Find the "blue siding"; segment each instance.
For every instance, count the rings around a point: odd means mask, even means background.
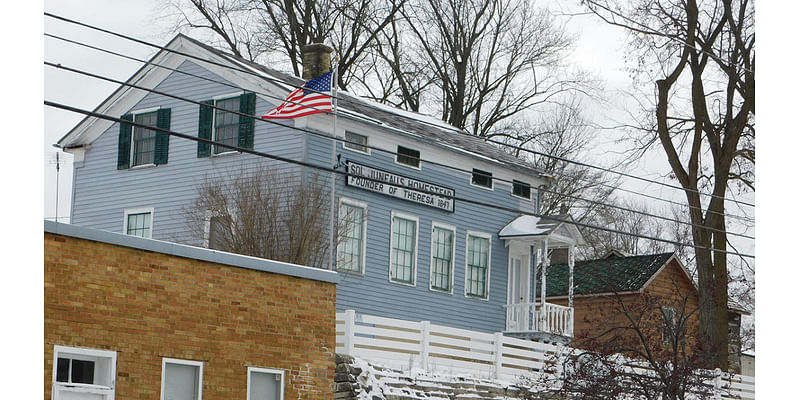
[[[336,195],[368,203],[365,274],[361,275],[342,273],[337,290],[337,310],[353,309],[358,312],[393,318],[413,320],[427,320],[437,324],[489,332],[505,330],[505,305],[507,301],[507,250],[503,241],[498,238],[497,232],[515,217],[513,213],[456,201],[455,214],[345,185],[344,176],[337,176]],[[470,175],[450,169],[423,164],[420,171],[394,163],[394,156],[373,149],[370,155],[343,149],[340,142],[337,147],[343,161],[350,160],[403,175],[453,188],[457,197],[477,199],[484,202],[517,209],[525,202],[529,208],[536,202],[524,201],[511,195],[511,186],[497,183],[492,191],[470,185]],[[389,282],[389,267],[391,211],[403,212],[419,217],[416,283],[415,287]],[[468,230],[492,234],[489,300],[465,297],[466,234]],[[430,290],[430,264],[431,230],[433,221],[456,226],[453,291],[449,294]],[[317,137],[309,137],[307,155],[310,161],[328,166],[330,158],[330,140]]]
[[[196,156],[196,142],[175,137],[170,138],[168,164],[152,167],[124,170],[116,170],[117,147],[119,124],[114,124],[97,139],[86,152],[83,166],[76,166],[74,174],[72,224],[122,233],[124,208],[154,206],[152,238],[200,245],[197,240],[189,236],[183,210],[191,205],[196,197],[197,186],[207,177],[230,175],[260,167],[275,169],[282,173],[300,170],[297,166],[270,160],[247,154],[239,154],[202,158]],[[302,135],[288,128],[256,121],[254,150],[302,160],[304,143]],[[235,88],[173,72],[155,88],[157,90],[200,101],[235,92]],[[199,105],[150,93],[130,110],[136,110],[159,106],[172,108],[171,130],[182,133],[197,135]],[[183,71],[224,82],[222,78],[187,60],[179,68]],[[256,114],[260,115],[275,106],[257,97]]]

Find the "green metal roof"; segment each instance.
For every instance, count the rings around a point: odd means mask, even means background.
[[[659,254],[609,258],[576,262],[574,268],[574,295],[585,295],[616,292],[628,292],[640,290],[674,253],[670,252]],[[554,264],[548,269],[547,278],[547,296],[568,296],[569,270],[568,264]]]

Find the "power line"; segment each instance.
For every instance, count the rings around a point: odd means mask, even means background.
[[[313,164],[267,153],[218,142],[153,126],[146,125],[96,112],[85,110],[62,104],[45,100],[44,105],[90,116],[132,126],[164,133],[172,136],[222,147],[241,152],[322,171],[341,175],[347,177],[351,176],[370,181],[386,183],[380,180],[364,176],[351,174],[337,169]],[[701,246],[697,246],[666,239],[658,238],[640,234],[636,234],[564,219],[557,216],[545,216],[538,213],[516,209],[440,193],[421,189],[414,189],[422,193],[433,194],[454,200],[502,211],[550,219],[555,221],[598,230],[656,241],[681,246],[688,246],[698,249],[705,249],[717,252],[735,255],[748,258],[755,258],[755,256],[726,250],[717,250]]]
[[[86,47],[91,49],[124,58],[140,62],[189,76],[238,89],[242,89],[238,86],[222,81],[195,74],[175,68],[170,67],[151,61],[141,59],[98,47],[64,38],[56,35],[45,33],[45,36],[64,41],[76,45]],[[601,182],[593,182],[600,186],[627,193],[665,202],[676,205],[704,211],[700,208],[676,201],[626,189]],[[733,214],[722,213],[715,211],[709,210],[706,212],[718,215],[722,215],[734,219],[752,222],[753,219]],[[365,145],[342,140],[343,142],[361,146],[389,153],[396,155],[396,153],[369,145]],[[266,97],[279,100],[283,100],[283,98],[267,93],[259,91],[253,91]],[[513,147],[512,145],[501,142],[490,141],[505,146]],[[671,219],[650,215],[658,218],[665,219],[668,221],[677,222]],[[558,157],[540,153],[544,156],[554,158]],[[571,161],[559,157],[560,161],[569,162]],[[435,165],[450,166],[439,164],[434,162],[426,161]],[[495,179],[512,183],[513,182],[499,178]],[[591,181],[587,178],[581,178],[577,178],[586,181]],[[373,124],[370,120],[362,122]],[[581,200],[591,201],[586,198]],[[567,174],[561,173],[561,177]],[[573,198],[581,199],[579,196]],[[302,129],[292,127],[292,129]],[[290,104],[295,102],[288,101]],[[322,112],[329,113],[327,110]],[[550,190],[543,189],[545,192]],[[522,150],[529,150],[520,148]],[[420,120],[416,121],[425,122]]]
[[[44,64],[51,67],[62,69],[94,78],[104,80],[137,89],[191,103],[223,111],[243,117],[281,126],[287,128],[333,140],[338,140],[360,146],[365,145],[334,137],[323,133],[289,126],[274,121],[261,119],[256,116],[247,114],[232,110],[228,110],[220,107],[153,89],[146,88],[130,83],[121,81],[85,71],[80,70],[45,61]],[[693,223],[661,216],[641,211],[635,210],[575,196],[558,193],[549,189],[539,188],[547,192],[582,200],[589,203],[598,204],[672,222],[695,227]],[[441,163],[420,159],[426,163],[447,168],[466,173],[476,174],[474,171],[468,171],[449,165]],[[724,231],[716,228],[706,227],[700,227],[709,231],[724,232],[732,236],[736,236],[751,239],[755,239],[754,237],[737,233]],[[397,156],[398,153],[382,149],[372,146],[365,146]],[[498,180],[513,184],[513,180],[508,180],[500,178],[492,178]],[[491,178],[491,176],[478,173],[477,174]]]
[[[300,86],[245,69],[239,68],[209,60],[183,52],[165,47],[136,38],[116,32],[46,12],[43,15],[115,36],[141,44],[208,63],[262,78],[268,81],[289,86],[296,88]],[[658,181],[632,175],[609,169],[554,156],[543,153],[538,153],[542,156],[552,158],[571,163],[605,171],[611,173],[678,190],[695,193],[699,195],[714,198],[720,198],[724,201],[727,201],[755,208],[755,204],[749,203],[712,194],[700,192],[699,190],[688,189]],[[441,125],[433,125],[438,128],[452,131],[464,135],[469,135],[469,134],[455,127],[448,127]],[[235,56],[219,51],[232,61],[239,62]],[[411,118],[418,122],[428,125],[432,125],[428,122],[420,119]],[[507,146],[507,144],[495,141],[493,142]],[[692,206],[684,204],[684,206],[692,207]],[[485,139],[487,142],[492,140]]]

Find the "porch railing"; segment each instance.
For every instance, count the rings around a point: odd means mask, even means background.
[[[506,327],[506,331],[511,332],[540,332],[556,334],[569,337],[573,336],[574,321],[573,308],[550,303],[519,303],[505,305],[507,312]]]

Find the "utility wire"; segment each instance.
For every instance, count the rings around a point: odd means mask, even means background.
[[[197,56],[162,46],[116,32],[46,12],[45,11],[44,15],[53,18],[69,23],[74,24],[98,31],[158,49],[198,60],[225,68],[241,72],[261,78],[274,83],[290,86],[298,89],[300,86],[275,78],[264,76],[263,73],[257,73],[250,70],[239,68],[205,59]],[[609,169],[588,164],[582,163],[564,158],[560,158],[561,161],[577,164],[582,164],[587,167],[603,170],[608,172],[659,185],[686,192],[696,193],[701,196],[716,198],[746,206],[755,207],[755,204],[749,203],[712,194],[704,193],[697,190],[688,189],[678,186],[641,177],[634,176]],[[465,135],[470,135],[457,127],[446,127],[442,125],[432,125],[440,129],[450,130],[457,133]],[[220,52],[226,55],[231,61],[239,63],[235,56]],[[414,120],[424,124],[431,125],[429,122],[414,118]],[[543,153],[539,153],[545,157],[556,157]],[[509,145],[501,142],[495,142],[502,145],[507,146]]]
[[[85,110],[52,101],[44,100],[44,105],[90,116],[132,126],[164,133],[168,135],[221,147],[278,161],[297,165],[317,170],[341,175],[345,177],[355,177],[369,181],[383,183],[384,181],[339,170],[335,168],[317,165],[284,157],[219,142],[212,140],[157,127],[147,125],[92,111]],[[414,189],[421,193],[430,194],[466,203],[512,213],[533,216],[540,218],[545,218],[559,222],[587,228],[600,230],[612,233],[656,241],[675,245],[692,247],[698,249],[705,249],[720,253],[730,254],[755,259],[753,255],[725,250],[719,250],[640,234],[636,234],[574,221],[569,220],[556,216],[545,216],[539,213],[521,210],[478,201],[422,189]]]
[[[237,89],[241,89],[239,86],[223,81],[199,75],[153,62],[141,59],[76,41],[55,35],[44,33],[45,36],[94,50],[154,66],[185,75]],[[665,202],[676,205],[688,207],[692,209],[699,208],[684,203],[622,188],[602,182],[593,182],[600,186],[643,197]],[[708,210],[707,212],[735,219],[743,220],[751,223],[753,219],[733,214],[729,214]],[[393,154],[396,155],[397,153],[369,145],[365,145],[351,142],[344,139],[343,142]],[[259,91],[253,92],[266,97],[284,101],[295,104],[296,103],[271,94]],[[529,150],[501,142],[486,139],[488,141],[505,146],[512,147],[521,150],[527,151]],[[560,161],[568,162],[570,161],[562,158],[541,153],[541,155],[557,159]],[[652,215],[647,215],[673,222],[682,222],[673,219]],[[425,162],[450,168],[451,166],[428,161]],[[571,198],[592,202],[592,200],[572,196]],[[304,131],[307,133],[318,134],[315,132],[309,132],[299,128],[291,127],[293,129]],[[541,190],[551,193],[557,193],[545,188],[540,188]],[[513,182],[499,178],[494,179],[514,184]],[[618,207],[613,205],[603,203],[598,203],[614,208]],[[589,182],[590,178],[583,178],[577,178]],[[370,121],[362,121],[370,124],[374,124]],[[561,176],[567,176],[562,171]],[[328,111],[319,110],[327,113],[331,113]],[[737,234],[730,233],[736,237]],[[308,108],[316,109],[313,106]]]
[[[229,83],[198,75],[189,72],[166,66],[157,63],[118,53],[110,50],[104,49],[51,34],[45,33],[45,36],[113,55],[155,66],[196,78],[220,84],[234,88],[241,89],[240,87]],[[671,200],[638,192],[601,182],[593,182],[600,186],[623,192],[673,204],[691,209],[699,209],[705,212],[717,215],[722,215],[733,219],[737,219],[752,223],[752,218],[709,210],[703,210],[702,208]],[[487,139],[486,141],[528,152],[532,152],[541,156],[553,158],[563,162],[579,164],[592,168],[597,168],[605,170],[605,172],[624,175],[624,173],[562,158],[497,141]],[[344,140],[344,142],[394,154],[397,154],[389,151],[372,146],[355,143]],[[271,94],[258,91],[253,92],[266,97],[286,101],[282,98]],[[664,185],[669,185],[662,183],[630,175],[630,177]],[[386,128],[390,128],[367,120],[362,120],[362,122]],[[445,128],[444,126],[434,125],[418,119],[413,120],[436,127]],[[311,132],[298,128],[293,128],[313,134],[318,134],[315,132]],[[427,162],[436,165],[442,165],[446,167],[450,166],[428,161]],[[509,183],[513,182],[499,178],[495,178],[496,180],[505,181]],[[577,178],[582,180],[589,181],[589,178]],[[452,128],[448,128],[454,131],[463,133]],[[326,113],[331,113],[328,111],[322,111]],[[230,66],[225,65],[228,69]],[[562,176],[566,175],[562,172]]]
[[[99,79],[160,95],[173,98],[177,100],[191,103],[223,111],[243,117],[277,125],[310,134],[334,140],[341,140],[323,133],[289,126],[274,121],[261,119],[256,116],[243,113],[233,110],[228,110],[217,106],[156,90],[146,88],[130,83],[120,81],[115,79],[49,62],[45,60],[44,64],[48,66]],[[544,188],[539,188],[544,191],[555,194],[585,201],[592,204],[600,205],[631,212],[688,226],[697,227],[692,223],[636,210],[570,195],[560,193]],[[719,232],[723,232],[729,235],[741,237],[749,239],[755,239],[755,237],[733,232],[729,232],[715,228],[701,226],[701,228],[711,231]],[[423,162],[466,173],[476,173],[445,164],[421,159],[419,160]],[[387,153],[397,155],[396,152],[381,149],[371,146],[367,146],[382,151]],[[499,181],[509,182],[513,184],[513,180],[508,180],[500,178],[493,178]],[[363,145],[353,142],[342,140],[343,142],[350,143],[361,146]],[[490,175],[476,174],[492,178]]]

